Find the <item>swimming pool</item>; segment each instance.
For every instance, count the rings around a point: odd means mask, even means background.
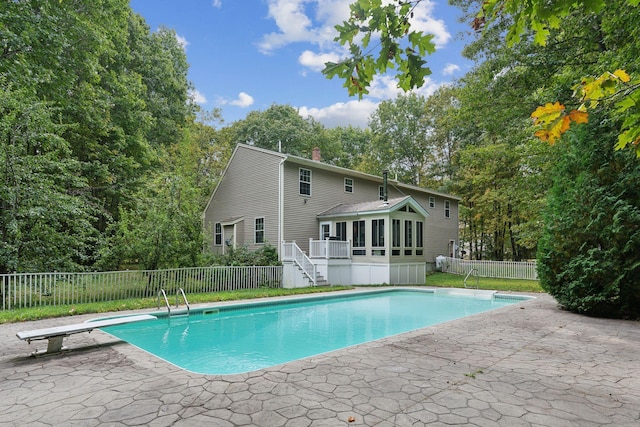
[[[328,295],[253,303],[237,304],[193,310],[188,316],[162,316],[155,320],[101,328],[106,332],[186,370],[203,374],[232,374],[248,372],[421,328],[516,303],[529,297],[507,296],[479,291],[463,294],[428,290],[394,289],[378,291],[358,292],[347,295]]]

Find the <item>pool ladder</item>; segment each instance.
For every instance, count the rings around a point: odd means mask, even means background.
[[[475,289],[478,289],[479,287],[479,278],[478,271],[476,268],[472,268],[467,274],[464,280],[464,287],[466,288],[473,287],[467,285],[467,280],[471,274],[475,272],[475,276],[476,282]]]
[[[183,288],[179,288],[176,293],[176,298],[175,307],[178,308],[179,306],[179,301],[181,295],[183,300],[186,306],[187,310],[187,315],[191,314],[190,313],[190,307],[188,301],[184,292]],[[160,309],[161,303],[161,296],[163,299],[166,307],[168,311],[168,315],[171,316],[171,307],[168,300],[166,293],[164,289],[160,289],[158,293],[158,310]]]

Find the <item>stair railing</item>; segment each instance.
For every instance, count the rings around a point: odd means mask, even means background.
[[[283,254],[285,254],[283,260],[288,261],[292,261],[296,263],[304,274],[309,278],[313,286],[317,286],[317,267],[311,260],[298,246],[294,241],[290,243],[283,243]]]

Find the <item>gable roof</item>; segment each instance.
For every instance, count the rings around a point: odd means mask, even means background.
[[[428,212],[410,196],[401,197],[390,199],[386,202],[379,200],[364,202],[349,204],[339,204],[327,210],[317,214],[317,218],[322,218],[348,216],[352,216],[360,214],[385,213],[390,213],[396,211],[405,206],[409,205],[417,212],[425,217],[429,216]]]

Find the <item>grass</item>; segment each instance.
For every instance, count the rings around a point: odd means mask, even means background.
[[[0,311],[0,324],[94,313],[100,313],[157,308],[157,297],[130,299],[95,303],[49,306],[41,306],[12,310]],[[189,304],[273,297],[352,289],[348,286],[330,286],[328,287],[315,287],[288,289],[278,288],[267,288],[196,294],[188,294]],[[479,278],[479,289],[487,289],[508,292],[544,292],[537,281],[529,280],[485,278]],[[464,276],[437,272],[426,277],[425,286],[463,288]],[[475,285],[475,278],[469,278],[468,284]],[[173,305],[174,299],[170,298],[169,302]]]
[[[514,292],[530,292],[539,293],[544,291],[540,286],[539,282],[534,280],[512,279],[486,278],[479,277],[478,289],[482,289]],[[464,277],[459,275],[437,272],[426,277],[426,286],[458,288],[464,288]],[[467,285],[475,287],[476,281],[475,277],[470,277],[467,281]]]
[[[0,324],[44,319],[94,313],[100,313],[142,309],[157,309],[157,297],[130,299],[95,303],[32,307],[13,310],[0,311]],[[315,287],[288,289],[278,288],[267,288],[196,294],[189,294],[188,299],[191,304],[260,298],[335,291],[340,290],[352,289],[352,287],[344,286],[330,286],[328,287]],[[170,305],[175,302],[174,298],[169,298]]]

